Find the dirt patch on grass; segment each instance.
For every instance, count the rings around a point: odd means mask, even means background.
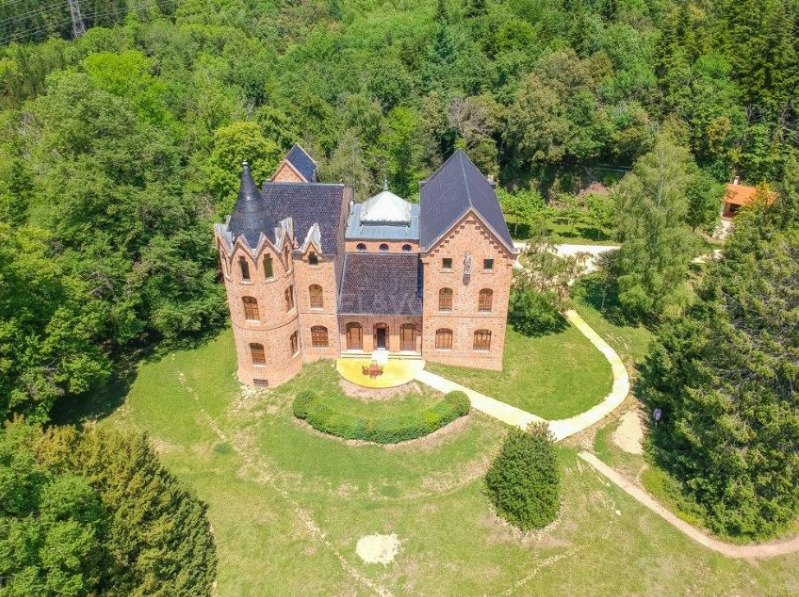
[[[356,546],[356,553],[365,563],[377,563],[387,565],[393,561],[399,552],[401,547],[401,542],[396,534],[386,535],[375,534],[362,537],[358,542]]]
[[[339,378],[339,383],[340,387],[344,394],[350,397],[357,398],[365,402],[383,401],[410,394],[422,394],[422,390],[418,382],[414,381],[403,385],[389,388],[368,388],[357,385],[343,378]]]
[[[643,448],[642,443],[644,434],[640,414],[636,409],[623,414],[617,427],[612,436],[613,443],[627,453],[639,455],[643,454]]]

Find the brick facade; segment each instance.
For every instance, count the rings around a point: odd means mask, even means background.
[[[493,190],[469,161],[471,179],[453,183],[470,185],[494,202],[495,212],[490,213],[491,203],[459,211],[438,229],[442,232],[429,247],[420,250],[420,240],[380,240],[380,235],[364,241],[344,235],[352,205],[352,190],[341,185],[326,185],[306,181],[289,159],[283,161],[271,182],[263,184],[269,200],[257,190],[245,163],[237,207],[230,221],[214,226],[238,357],[238,377],[244,385],[273,387],[286,382],[299,372],[304,362],[337,358],[348,349],[347,324],[356,323],[361,325],[361,348],[352,352],[370,353],[377,349],[377,328],[389,353],[413,352],[428,360],[454,365],[501,370],[509,296],[515,254]],[[355,311],[363,314],[345,315],[344,294],[352,294],[350,281],[360,280],[354,291],[358,297],[383,299],[378,308],[369,299],[355,303],[373,307]],[[408,257],[379,257],[390,265],[372,264],[364,253],[402,253]],[[436,330],[451,330],[451,345],[436,347]],[[315,167],[307,154],[300,155],[309,176],[316,181]],[[440,309],[440,290],[451,289],[445,310]],[[463,162],[449,169],[450,176],[465,172]],[[267,277],[264,261],[271,257],[271,276]],[[271,199],[276,193],[288,198],[282,204]],[[472,196],[467,190],[446,198]],[[399,295],[410,297],[408,303],[394,300]],[[346,272],[342,269],[347,254],[351,254]],[[241,262],[245,263],[250,279],[245,279]],[[497,236],[497,220],[505,232]],[[484,260],[491,260],[491,268],[484,267]],[[475,346],[475,332],[479,332],[479,344]],[[388,250],[379,250],[384,242]]]
[[[496,238],[474,213],[469,213],[434,247],[421,257],[424,268],[423,329],[423,357],[428,360],[452,365],[501,370],[512,268],[515,258]],[[435,336],[438,329],[452,329],[452,349],[436,349]],[[490,350],[474,350],[474,333],[479,330],[491,331]],[[452,306],[450,311],[439,311],[440,291],[445,288],[452,289]],[[491,312],[479,311],[479,296],[482,289],[492,290]],[[465,260],[467,253],[471,258],[471,275],[465,276]],[[493,267],[490,271],[483,268],[483,259],[493,259]],[[441,264],[444,258],[452,260],[452,267],[448,270]]]

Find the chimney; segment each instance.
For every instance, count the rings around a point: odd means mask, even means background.
[[[496,188],[497,182],[496,184],[495,178],[493,174],[489,174],[487,177],[487,180],[492,188]]]

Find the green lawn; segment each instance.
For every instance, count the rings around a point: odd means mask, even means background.
[[[428,363],[426,368],[475,390],[551,420],[565,418],[581,413],[601,401],[612,387],[612,375],[610,367],[602,354],[573,326],[569,325],[563,331],[539,337],[526,337],[516,332],[509,326],[507,331],[503,372],[478,370]]]
[[[393,448],[370,445],[353,446],[308,430],[291,416],[291,399],[301,387],[321,389],[333,383],[332,368],[327,362],[309,366],[291,383],[263,394],[241,393],[236,379],[232,337],[228,331],[200,349],[174,353],[158,362],[143,364],[123,404],[98,424],[145,429],[168,467],[207,502],[219,554],[218,596],[272,595],[374,595],[377,590],[394,595],[714,595],[785,595],[799,592],[799,555],[751,563],[725,559],[696,545],[613,486],[608,485],[568,447],[558,448],[563,467],[563,507],[558,521],[543,531],[521,535],[494,517],[482,490],[481,479],[507,428],[474,412],[444,435]],[[403,546],[396,560],[387,566],[363,563],[354,552],[359,537],[374,533],[397,533]]]
[[[583,300],[577,298],[575,302],[577,311],[588,324],[613,347],[626,363],[633,365],[642,363],[649,351],[649,345],[653,337],[653,333],[642,325],[619,324],[608,321],[601,312]]]

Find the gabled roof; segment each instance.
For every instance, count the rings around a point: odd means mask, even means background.
[[[228,224],[228,230],[232,233],[233,241],[242,235],[253,249],[257,245],[262,232],[274,243],[274,231],[278,224],[278,220],[270,208],[270,204],[266,201],[258,190],[252,177],[248,163],[244,161],[242,167],[240,189],[233,213]]]
[[[388,253],[347,253],[345,257],[343,279],[339,299],[339,314],[360,315],[371,314],[378,315],[422,315],[422,265],[418,254]]]
[[[366,224],[402,224],[409,225],[411,218],[411,204],[388,190],[385,189],[378,194],[372,197],[362,204],[360,212],[360,222]]]
[[[740,206],[747,206],[753,203],[758,193],[759,189],[755,187],[743,185],[737,183],[727,184],[724,202]],[[773,204],[776,200],[777,194],[770,191],[768,201],[769,205]]]
[[[289,152],[286,159],[307,182],[316,182],[316,178],[317,164],[303,148],[296,143]]]
[[[506,247],[513,252],[513,243],[494,188],[462,150],[457,150],[433,175],[429,180],[423,183],[420,194],[420,241],[423,248],[430,249],[468,210],[473,209]]]
[[[292,218],[294,238],[301,243],[306,237],[314,224],[318,222],[321,246],[320,250],[325,254],[336,254],[339,229],[341,222],[345,186],[341,184],[303,183],[286,183],[264,182],[262,192],[265,201],[270,207],[276,218],[283,219]]]

